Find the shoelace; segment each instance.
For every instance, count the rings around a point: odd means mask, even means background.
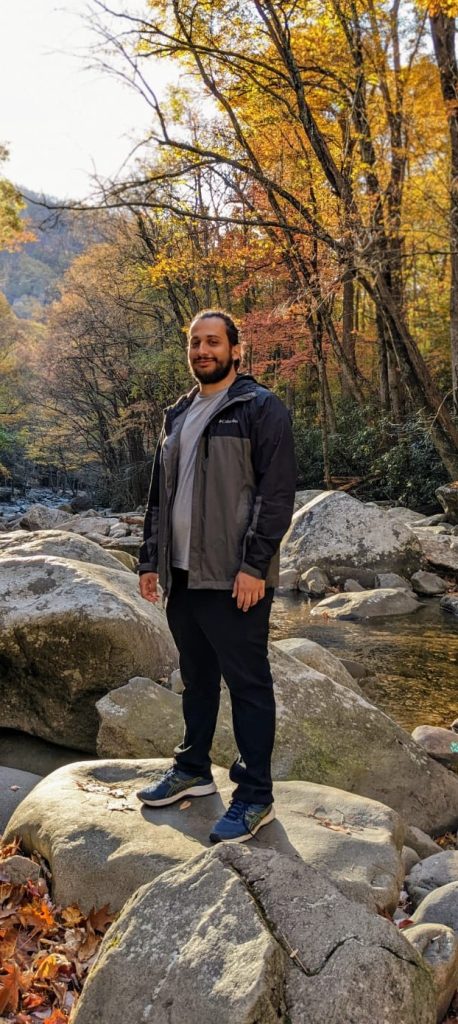
[[[234,800],[231,804],[225,815],[226,819],[233,821],[237,820],[241,817],[243,817],[244,811],[248,805],[246,803],[239,800]]]

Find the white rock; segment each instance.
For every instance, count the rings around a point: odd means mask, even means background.
[[[411,592],[398,589],[375,589],[361,593],[341,594],[335,594],[321,601],[311,612],[311,616],[316,618],[323,615],[333,618],[355,620],[375,617],[410,614],[420,608],[420,604]]]

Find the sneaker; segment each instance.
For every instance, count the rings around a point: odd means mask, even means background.
[[[252,804],[243,802],[239,800],[234,800],[227,811],[216,824],[209,838],[212,843],[227,842],[236,842],[240,843],[248,840],[255,835],[260,828],[272,821],[275,817],[274,804]]]
[[[155,807],[168,805],[177,801],[186,796],[205,796],[216,792],[216,786],[213,780],[209,780],[199,775],[194,776],[184,772],[172,766],[160,779],[136,794],[139,799],[146,805]]]

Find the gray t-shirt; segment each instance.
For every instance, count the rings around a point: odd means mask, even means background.
[[[193,489],[195,462],[199,440],[207,424],[219,406],[225,402],[228,388],[213,394],[207,395],[197,394],[189,409],[181,431],[177,488],[172,513],[172,565],[185,570],[189,570],[189,558]]]

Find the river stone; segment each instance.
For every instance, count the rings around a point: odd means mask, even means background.
[[[298,572],[294,569],[289,569],[285,570],[280,570],[279,577],[278,589],[283,590],[297,590],[298,578]]]
[[[440,853],[430,856],[414,866],[409,876],[406,880],[406,888],[416,908],[431,891],[453,882],[458,882],[458,850],[444,850]]]
[[[57,527],[64,523],[66,524],[74,518],[70,515],[56,508],[52,508],[45,505],[37,504],[31,506],[21,517],[19,521],[21,527],[25,530],[45,530]]]
[[[103,940],[97,963],[90,973],[77,1006],[73,1024],[120,1024],[137,1020],[152,1024],[255,1024],[350,1024],[385,1024],[394,1020],[407,1024],[434,1024],[436,1012],[433,979],[421,956],[390,923],[348,900],[317,872],[292,857],[256,848],[249,849],[230,844],[200,855],[141,888],[128,903]]]
[[[413,572],[419,565],[420,558],[418,542],[408,527],[399,521],[390,519],[382,509],[367,506],[343,492],[325,492],[294,513],[291,525],[281,544],[281,568],[296,568],[303,572],[311,566],[318,566],[326,571],[334,565],[369,566],[379,571]]]
[[[405,876],[409,875],[411,869],[421,860],[417,852],[408,846],[404,845],[402,849],[402,861],[404,873]]]
[[[365,568],[355,568],[348,566],[335,566],[330,571],[330,577],[333,584],[337,586],[344,586],[346,580],[350,578],[355,580],[365,589],[372,589],[376,587],[376,574],[373,570]]]
[[[13,531],[4,536],[0,537],[0,558],[4,555],[17,555],[23,557],[52,555],[77,561],[81,561],[104,566],[115,570],[122,568],[113,553],[102,550],[100,546],[87,538],[67,531],[50,529],[38,531],[32,534],[26,533],[22,530]]]
[[[408,508],[403,506],[393,506],[385,509],[385,513],[388,518],[396,520],[408,524],[421,520],[423,521],[426,517],[417,511]]]
[[[327,676],[341,685],[349,688],[355,692],[363,695],[362,691],[352,676],[337,657],[314,641],[301,637],[294,637],[273,641],[272,646],[295,658],[309,667]]]
[[[458,936],[458,881],[454,881],[433,890],[423,899],[411,917],[415,924],[431,923],[438,924],[440,923],[452,928]]]
[[[107,550],[115,549],[120,550],[138,559],[139,552],[142,542],[142,535],[139,531],[138,535],[130,535],[125,537],[109,538],[104,538],[103,543],[103,547]]]
[[[452,535],[446,533],[438,534],[436,530],[445,528],[437,527],[430,528],[412,528],[413,533],[420,545],[423,555],[426,560],[434,565],[453,570],[458,570],[458,538]]]
[[[443,594],[447,588],[446,582],[436,574],[420,570],[412,575],[411,580],[412,587],[417,594],[432,596]]]
[[[451,730],[439,727],[425,725],[416,727],[412,732],[412,738],[421,746],[426,750],[429,755],[442,761],[452,764],[458,764],[458,737],[456,732]]]
[[[49,862],[53,878],[53,897],[58,904],[78,903],[84,911],[109,902],[116,911],[140,885],[193,856],[209,844],[208,835],[230,799],[233,787],[224,768],[213,769],[219,792],[204,799],[187,799],[159,809],[142,806],[134,794],[170,766],[170,759],[140,760],[105,760],[68,765],[47,776],[11,816],[5,838],[19,835],[27,853],[36,849]],[[277,820],[257,833],[256,846],[292,854],[321,871],[348,896],[372,908],[395,909],[403,877],[401,858],[404,824],[397,813],[377,802],[321,785],[304,782],[274,783]]]
[[[358,793],[389,805],[399,812],[407,822],[437,834],[458,825],[458,778],[446,768],[430,758],[403,729],[377,708],[354,692],[272,646],[269,655],[274,680],[277,714],[276,738],[272,764],[275,779],[307,780]],[[223,687],[220,711],[213,749],[215,762],[229,767],[235,754],[230,703],[227,691]],[[118,726],[111,719],[110,728],[117,731],[117,749],[103,749],[103,756],[121,756],[125,754],[123,730],[126,744],[148,739],[148,716],[152,717],[149,696],[145,690],[141,730],[133,739],[128,733],[138,728],[139,713],[130,727],[128,711],[118,715]],[[176,694],[176,737],[182,737],[181,701]],[[151,756],[151,747],[147,747],[142,756]],[[155,714],[163,704],[159,702],[154,705]],[[172,747],[167,750],[167,756],[174,754]],[[167,701],[167,716],[172,707]],[[160,730],[151,723],[157,734]],[[118,701],[118,692],[112,699]]]
[[[28,858],[19,855],[15,855],[0,860],[0,883],[7,882],[14,885],[26,885],[29,880],[34,882],[38,881],[40,874],[40,870],[39,866]]]
[[[411,585],[407,579],[395,573],[382,573],[377,575],[377,587],[381,589],[398,589],[411,591]]]
[[[327,617],[343,620],[354,620],[395,615],[404,615],[412,613],[421,607],[415,596],[409,591],[397,589],[374,589],[362,593],[334,594],[323,600],[312,609],[311,616],[316,617],[323,615]]]
[[[138,565],[138,558],[133,556],[133,555],[115,548],[116,549],[109,549],[108,555],[113,557],[126,568],[135,573]]]
[[[65,528],[72,532],[74,532],[84,536],[85,535],[96,533],[102,536],[108,536],[111,527],[119,524],[119,520],[98,515],[88,514],[84,513],[80,515],[72,516]]]
[[[362,592],[366,589],[362,585],[355,580],[350,578],[345,581],[344,588],[344,592],[349,593],[358,592]]]
[[[438,488],[435,493],[447,516],[448,520],[452,523],[458,524],[458,481],[454,481],[443,485]]]
[[[412,525],[419,528],[423,527],[427,527],[441,525],[446,522],[446,515],[443,513],[439,513],[431,516],[427,516],[412,522]]]
[[[176,664],[176,652],[163,611],[141,598],[135,576],[120,567],[115,569],[51,556],[4,556],[0,560],[0,613],[3,627],[0,637],[1,676],[0,681],[0,725],[29,732],[58,743],[95,752],[97,721],[95,703],[105,692],[118,686],[133,675],[151,674],[156,678],[167,676]]]
[[[418,828],[407,824],[406,826],[405,843],[410,847],[415,850],[421,859],[425,859],[428,857],[441,852],[442,848],[425,832]]]
[[[449,594],[441,599],[440,604],[441,608],[446,612],[458,617],[458,593],[452,593],[454,594]]]
[[[319,568],[315,566],[302,573],[299,579],[298,588],[301,591],[316,597],[323,596],[330,585],[329,576]]]
[[[8,821],[17,807],[27,795],[41,780],[41,776],[37,774],[21,770],[0,765],[0,835],[2,834]]]
[[[437,1004],[437,1020],[441,1021],[448,1009],[458,984],[458,938],[452,929],[440,924],[423,924],[406,928],[403,933],[406,938],[427,963],[433,973]]]

